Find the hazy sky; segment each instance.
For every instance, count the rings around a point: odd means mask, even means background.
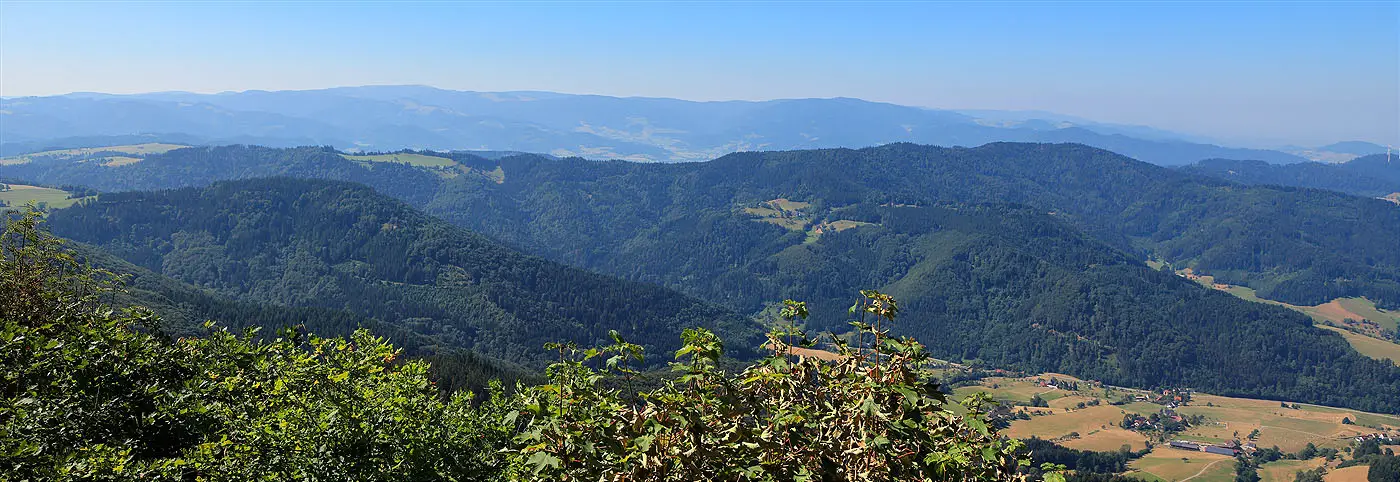
[[[929,107],[1045,110],[1109,122],[1134,123],[1240,141],[1320,143],[1353,138],[1400,145],[1400,3],[1313,4],[1115,3],[782,3],[652,4],[502,3],[142,3],[0,2],[0,96],[46,95],[80,91],[109,92],[271,90],[373,84],[422,84],[461,90],[535,90],[708,100],[843,96]]]

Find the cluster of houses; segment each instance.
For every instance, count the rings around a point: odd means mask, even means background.
[[[1172,440],[1168,445],[1174,448],[1230,456],[1237,456],[1241,452],[1242,447],[1234,443],[1226,445],[1218,444],[1212,444],[1183,440]]]
[[[1075,391],[1079,390],[1079,382],[1072,380],[1063,380],[1053,377],[1046,379],[1038,377],[1034,380],[1035,386],[1050,389],[1062,389],[1070,391]],[[1085,382],[1090,384],[1091,387],[1098,386],[1097,382]]]
[[[1359,443],[1371,440],[1377,440],[1382,445],[1391,445],[1400,444],[1400,434],[1393,435],[1389,433],[1374,432],[1369,434],[1361,434],[1355,437],[1354,440]]]

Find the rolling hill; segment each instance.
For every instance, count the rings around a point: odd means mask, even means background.
[[[819,211],[855,202],[919,204],[933,202],[1018,203],[1050,210],[1103,242],[1146,259],[1159,259],[1258,290],[1261,297],[1311,306],[1341,297],[1366,296],[1384,308],[1400,308],[1400,254],[1391,249],[1400,214],[1390,203],[1313,190],[1260,186],[1249,187],[1157,167],[1101,150],[1075,145],[994,144],[972,149],[896,144],[877,148],[732,154],[710,162],[669,166],[523,156],[488,159],[465,153],[415,155],[441,158],[437,166],[357,161],[329,148],[272,149],[241,146],[184,149],[146,156],[140,162],[119,166],[57,161],[0,166],[0,176],[52,185],[85,185],[103,190],[154,189],[204,185],[219,180],[266,176],[327,178],[364,183],[443,218],[553,259],[631,278],[670,285],[707,297],[716,294],[687,285],[686,274],[625,267],[615,256],[648,259],[648,239],[679,236],[665,224],[710,216],[741,228],[731,234],[742,251],[761,233],[734,213],[780,197],[816,203]],[[697,263],[689,269],[732,265],[733,259],[713,259],[721,264]],[[700,253],[694,256],[746,257],[743,252]]]
[[[242,302],[333,310],[382,321],[398,328],[434,338],[449,347],[469,348],[492,357],[532,365],[548,357],[540,347],[550,341],[573,341],[585,345],[605,343],[612,328],[656,354],[675,349],[681,328],[704,325],[730,337],[741,355],[758,346],[756,327],[743,317],[655,286],[621,281],[531,257],[430,217],[359,185],[315,180],[273,179],[222,183],[200,189],[104,194],[94,202],[52,213],[49,222],[55,234],[100,247],[136,265]]]
[[[1358,356],[1340,336],[1313,327],[1306,317],[1286,310],[1242,301],[1144,266],[1140,260],[1154,258],[1258,288],[1260,295],[1315,305],[1351,292],[1392,307],[1396,265],[1392,234],[1400,231],[1400,211],[1387,203],[1322,191],[1243,186],[1161,168],[1098,149],[1074,145],[995,144],[973,149],[896,144],[877,148],[733,154],[707,163],[657,164],[515,156],[491,160],[467,154],[410,153],[452,160],[452,164],[358,160],[331,149],[193,148],[146,156],[141,162],[115,168],[83,163],[35,163],[7,168],[0,173],[112,189],[153,189],[199,185],[219,179],[265,175],[324,177],[362,182],[450,221],[554,260],[637,281],[659,284],[745,312],[760,312],[785,298],[809,300],[814,308],[813,328],[842,328],[844,310],[856,289],[876,287],[897,295],[907,309],[896,330],[918,336],[941,357],[1097,378],[1124,386],[1188,385],[1221,394],[1289,399],[1383,411],[1400,408],[1386,390],[1400,382],[1394,366]],[[174,258],[152,256],[151,246],[176,243],[173,233],[140,237],[139,265],[156,266]],[[142,225],[129,218],[88,213],[66,227]],[[115,232],[93,241],[112,249],[129,249]],[[172,207],[211,201],[182,198],[159,204]],[[208,275],[192,261],[183,277]],[[242,294],[252,288],[221,288]],[[61,210],[55,224],[71,215]]]

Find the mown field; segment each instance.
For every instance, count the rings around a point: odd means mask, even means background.
[[[1125,474],[1149,481],[1161,481],[1166,482],[1191,480],[1201,482],[1228,482],[1234,480],[1234,458],[1228,456],[1166,448],[1160,448],[1129,464],[1132,470]]]
[[[1324,477],[1325,482],[1368,482],[1367,474],[1369,469],[1369,466],[1354,466],[1346,468],[1331,470]]]
[[[1294,482],[1297,471],[1309,470],[1321,467],[1326,461],[1321,458],[1316,458],[1304,461],[1300,460],[1280,460],[1261,465],[1258,471],[1261,478],[1261,482]]]
[[[1311,442],[1317,447],[1345,449],[1356,435],[1377,431],[1370,426],[1400,434],[1400,416],[1369,413],[1346,409],[1300,404],[1298,409],[1286,408],[1274,401],[1196,394],[1191,402],[1176,410],[1183,416],[1201,415],[1205,422],[1170,437],[1153,437],[1118,427],[1125,414],[1151,415],[1165,407],[1141,401],[1114,406],[1108,403],[1128,396],[1147,395],[1146,391],[1101,386],[1061,374],[1043,374],[1024,378],[986,378],[973,385],[954,389],[954,400],[976,392],[983,392],[996,399],[1025,405],[1035,396],[1047,401],[1048,407],[1016,407],[1033,414],[1030,420],[1015,420],[1002,432],[1013,438],[1036,437],[1056,441],[1064,446],[1081,450],[1114,451],[1127,444],[1134,450],[1143,449],[1149,441],[1155,446],[1150,454],[1130,464],[1134,471],[1130,475],[1148,480],[1190,480],[1208,482],[1233,480],[1233,460],[1229,457],[1170,448],[1163,444],[1170,439],[1183,439],[1222,444],[1235,439],[1246,441],[1253,431],[1259,430],[1254,443],[1262,447],[1277,447],[1284,452],[1296,452]],[[1264,479],[1291,482],[1297,470],[1319,466],[1322,460],[1310,461],[1281,461],[1264,466],[1261,475]],[[1048,380],[1052,378],[1078,382],[1079,391],[1037,386],[1037,379]],[[1095,398],[1101,402],[1096,406],[1087,405]],[[1356,424],[1342,424],[1344,418],[1352,420]],[[1086,408],[1077,408],[1080,402],[1086,402]]]
[[[0,191],[0,200],[9,206],[0,208],[0,210],[12,210],[21,208],[30,202],[41,203],[50,208],[64,208],[76,203],[80,199],[68,199],[69,193],[62,190],[35,186],[15,184],[8,184],[9,190]]]

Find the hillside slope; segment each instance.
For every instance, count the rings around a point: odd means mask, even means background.
[[[604,342],[611,328],[658,354],[673,349],[682,327],[707,326],[730,336],[739,354],[757,346],[756,331],[749,321],[721,309],[654,286],[618,280],[526,256],[487,239],[436,220],[362,186],[315,180],[269,179],[215,184],[207,188],[102,195],[96,202],[52,213],[50,222],[56,234],[98,246],[137,265],[245,301],[299,307],[328,308],[386,321],[413,331],[506,360],[529,363],[547,358],[540,347],[549,341],[575,341],[585,345]]]
[[[209,333],[203,324],[213,320],[216,329],[227,328],[237,332],[251,328],[259,329],[258,337],[280,337],[283,329],[294,328],[303,334],[310,333],[322,336],[348,336],[358,329],[367,328],[375,335],[388,338],[408,356],[427,360],[432,364],[431,375],[442,390],[468,389],[480,390],[493,380],[504,380],[508,385],[516,380],[529,380],[537,377],[516,365],[480,355],[470,350],[447,343],[437,337],[415,332],[403,326],[338,310],[314,307],[292,307],[234,300],[137,266],[93,246],[71,240],[63,240],[62,249],[73,254],[85,264],[109,272],[116,277],[115,289],[99,301],[110,308],[136,306],[152,310],[161,319],[157,329],[171,337],[203,336]],[[9,219],[9,215],[0,218],[0,229]]]
[[[666,225],[710,218],[734,225],[739,207],[784,197],[815,202],[819,209],[861,201],[879,203],[971,202],[976,203],[1019,203],[1053,211],[1100,240],[1144,258],[1156,258],[1257,289],[1262,297],[1298,304],[1318,304],[1340,297],[1366,296],[1385,308],[1400,308],[1400,250],[1391,249],[1400,229],[1400,212],[1389,203],[1321,191],[1265,186],[1247,187],[1157,167],[1105,151],[1076,145],[994,144],[972,149],[896,144],[877,148],[735,154],[705,163],[670,165],[514,156],[491,160],[464,153],[445,155],[447,167],[423,167],[391,162],[356,162],[326,148],[274,149],[240,146],[182,149],[113,167],[90,162],[38,162],[0,167],[0,176],[52,185],[79,184],[105,190],[152,189],[204,185],[217,180],[276,175],[360,181],[448,220],[557,260],[632,278],[676,286],[701,281],[686,274],[637,269],[637,258],[676,257],[663,245],[658,253],[637,253],[659,236],[675,237]],[[747,222],[727,233],[732,242],[679,254],[696,258],[679,269],[694,270],[744,257],[758,235],[766,239],[781,231],[762,233]]]
[[[64,182],[94,181],[98,187],[195,184],[219,177],[272,173],[360,180],[454,222],[552,259],[639,281],[658,283],[747,312],[758,312],[785,298],[808,300],[814,305],[814,327],[842,329],[844,309],[856,289],[878,287],[896,294],[909,308],[896,330],[920,336],[939,356],[1089,376],[1125,386],[1187,385],[1219,393],[1302,400],[1392,412],[1400,407],[1386,390],[1399,387],[1394,367],[1361,358],[1340,337],[1311,328],[1301,315],[1212,293],[1173,275],[1148,270],[1139,260],[1151,255],[1205,272],[1251,280],[1273,295],[1331,299],[1333,291],[1356,290],[1384,303],[1396,265],[1392,234],[1400,231],[1393,205],[1329,192],[1242,186],[1183,174],[1084,146],[1001,144],[972,149],[948,149],[901,144],[869,149],[734,154],[708,163],[661,165],[518,156],[493,160],[453,154],[454,163],[440,168],[353,161],[326,149],[279,150],[242,147],[186,149],[148,157],[126,171],[70,164]]]

